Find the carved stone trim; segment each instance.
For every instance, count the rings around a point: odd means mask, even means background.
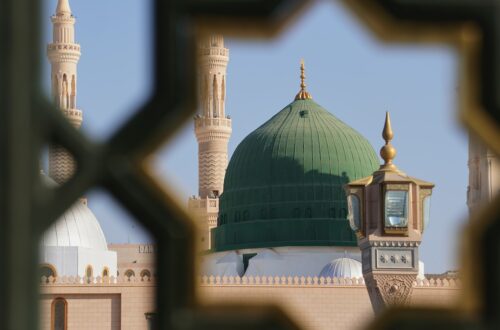
[[[416,280],[416,274],[407,275],[393,274],[367,274],[365,277],[365,281],[372,304],[375,312],[382,310],[385,306],[398,305],[405,305],[409,303],[413,288],[413,284]]]
[[[414,241],[372,241],[370,245],[373,246],[378,247],[376,246],[385,247],[418,247],[420,244],[420,242]]]

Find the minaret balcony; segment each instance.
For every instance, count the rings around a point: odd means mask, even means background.
[[[62,16],[55,15],[51,17],[51,19],[52,23],[57,24],[75,24],[76,19],[75,18],[74,16],[68,16],[60,15]]]
[[[81,55],[80,48],[80,44],[64,43],[52,43],[47,46],[47,55],[51,63],[64,62],[68,62],[77,63],[79,60]]]
[[[202,214],[218,213],[219,209],[219,199],[217,198],[213,198],[207,197],[205,198],[195,197],[194,196],[189,198],[188,203],[188,210],[195,213],[204,213]]]
[[[229,49],[225,48],[219,48],[211,47],[209,48],[202,48],[200,51],[200,55],[203,56],[221,56],[228,57],[229,55]]]
[[[52,44],[48,44],[47,49],[48,51],[55,50],[71,50],[80,52],[80,45],[75,43],[50,43]]]
[[[83,120],[83,114],[81,110],[77,109],[61,109],[65,118],[67,118],[73,126],[79,128]]]
[[[231,119],[227,118],[211,118],[203,117],[197,116],[199,117],[195,117],[195,133],[197,138],[199,142],[211,140],[228,140],[232,132],[231,123]]]
[[[231,128],[231,119],[229,118],[206,117],[203,117],[197,116],[199,117],[195,117],[195,128],[210,127],[226,127]]]

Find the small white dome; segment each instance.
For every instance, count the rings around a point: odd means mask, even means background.
[[[362,270],[362,266],[360,262],[356,260],[348,258],[343,257],[343,258],[336,259],[324,266],[319,275],[319,277],[323,277],[350,278],[358,278],[363,277]]]
[[[81,200],[77,202],[58,219],[43,235],[41,241],[41,245],[46,247],[51,246],[66,247],[71,246],[88,248],[98,250],[107,250],[107,243],[103,232],[96,217],[83,201]]]

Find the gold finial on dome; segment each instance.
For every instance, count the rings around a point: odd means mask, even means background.
[[[394,135],[392,129],[391,125],[389,112],[386,112],[386,115],[384,127],[382,134],[382,136],[386,143],[380,150],[380,154],[382,158],[386,162],[379,168],[382,170],[397,170],[396,166],[392,162],[396,155],[396,149],[392,146],[391,141]]]
[[[306,79],[305,72],[305,68],[304,61],[302,58],[300,67],[301,73],[300,77],[301,79],[301,86],[300,84],[301,89],[297,95],[296,94],[295,100],[301,100],[312,99],[312,97],[306,90],[305,77]]]

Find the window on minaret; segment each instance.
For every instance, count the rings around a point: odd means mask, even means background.
[[[53,301],[52,306],[52,324],[51,329],[54,330],[66,330],[67,328],[67,302],[65,299],[61,298],[57,298]]]
[[[75,107],[76,109],[76,84],[75,75],[72,75],[71,86],[71,93],[70,108],[74,109]]]
[[[59,101],[59,95],[57,91],[59,91],[59,81],[57,75],[54,75],[53,78],[53,85],[52,89],[54,94],[53,95],[54,99],[54,103],[57,105],[59,105],[58,99]]]
[[[212,84],[213,92],[213,117],[216,118],[218,117],[218,112],[217,114],[218,108],[218,88],[216,75],[214,73],[213,80],[213,86]]]

